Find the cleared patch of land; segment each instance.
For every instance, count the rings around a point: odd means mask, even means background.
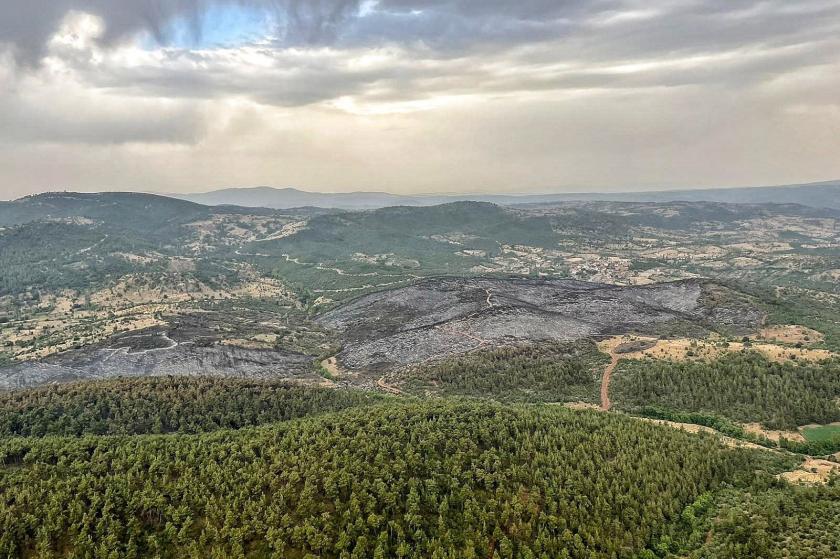
[[[818,343],[824,340],[824,334],[808,327],[796,325],[779,325],[764,328],[758,333],[758,338],[773,342],[779,342],[789,344],[801,344],[805,345]]]
[[[809,441],[814,442],[819,442],[829,440],[833,438],[840,437],[840,423],[834,423],[826,425],[810,425],[801,427],[800,430],[803,437]]]
[[[646,357],[674,361],[705,360],[713,360],[725,354],[747,350],[757,351],[774,362],[803,361],[816,362],[829,359],[835,355],[832,351],[821,349],[797,348],[771,343],[745,343],[741,341],[728,341],[719,337],[703,339],[691,338],[661,339],[650,337],[625,335],[613,337],[599,342],[600,350],[610,354],[618,352],[622,358],[637,359]],[[645,342],[637,350],[626,345],[635,342]],[[619,347],[623,345],[627,349],[623,351]]]
[[[339,377],[342,375],[342,371],[338,365],[336,357],[333,356],[321,361],[320,365],[333,377]]]
[[[800,442],[804,442],[806,440],[802,433],[796,431],[774,430],[764,428],[760,423],[748,423],[743,425],[743,427],[746,433],[766,438],[777,443],[783,439]]]
[[[833,475],[840,474],[840,463],[821,459],[817,459],[808,457],[798,469],[780,474],[781,478],[793,483],[818,484],[826,483]]]

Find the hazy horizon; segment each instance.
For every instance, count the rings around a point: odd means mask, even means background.
[[[0,193],[0,201],[11,201],[27,196],[54,193],[71,193],[86,194],[109,193],[126,193],[147,194],[173,197],[203,194],[232,190],[256,190],[260,189],[279,190],[292,190],[309,194],[335,195],[358,194],[377,194],[412,197],[426,197],[447,196],[451,197],[482,196],[550,196],[598,194],[656,193],[729,190],[742,189],[785,188],[785,187],[833,185],[840,184],[840,180],[827,180],[804,183],[734,186],[730,185],[720,186],[703,186],[676,188],[646,188],[630,190],[617,188],[594,189],[586,190],[562,189],[533,191],[528,190],[512,191],[450,191],[401,193],[392,191],[374,189],[318,190],[289,186],[270,186],[266,185],[248,186],[235,186],[189,190],[181,192],[134,189],[107,188],[90,190],[66,188],[47,188],[19,196],[7,197]]]
[[[823,0],[781,1],[604,0],[600,2],[527,0],[521,2],[449,0],[131,0],[57,0],[46,3],[0,1],[0,198],[53,190],[188,193],[251,185],[287,186],[313,192],[383,191],[399,194],[520,193],[671,190],[810,183],[840,178],[840,2]]]

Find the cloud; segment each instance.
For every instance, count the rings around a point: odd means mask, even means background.
[[[158,43],[165,45],[171,41],[179,24],[186,26],[195,38],[200,38],[205,23],[204,16],[214,8],[229,6],[275,14],[278,33],[282,34],[284,42],[291,44],[319,44],[333,41],[348,18],[359,14],[359,0],[31,0],[23,3],[18,0],[0,0],[0,42],[10,46],[18,61],[33,66],[46,52],[46,45],[67,15],[78,11],[98,17],[104,22],[105,32],[101,38],[102,45],[112,45],[142,32],[150,34]]]
[[[367,0],[7,0],[0,2],[0,153],[0,177],[31,185],[60,177],[59,169],[81,186],[102,188],[122,178],[139,188],[185,189],[223,179],[218,185],[269,183],[328,189],[360,187],[414,190],[545,188],[625,185],[629,187],[801,181],[840,175],[840,160],[827,154],[840,147],[840,2],[834,0]],[[236,29],[219,41],[213,29],[265,21],[258,29]],[[46,157],[55,164],[28,176],[23,165]],[[224,19],[230,12],[251,14],[231,22]]]
[[[60,87],[40,84],[37,91],[26,94],[9,92],[0,95],[0,145],[42,143],[71,144],[99,144],[114,145],[131,143],[193,144],[204,135],[206,123],[205,115],[201,109],[182,102],[159,99],[120,99],[90,92],[76,85],[64,83]]]

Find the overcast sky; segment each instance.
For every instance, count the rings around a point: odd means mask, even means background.
[[[776,184],[840,179],[840,0],[0,0],[0,199],[56,189],[185,192],[236,186],[290,186],[319,191],[382,190],[397,192],[550,192]]]

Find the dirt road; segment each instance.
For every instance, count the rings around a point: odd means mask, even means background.
[[[403,392],[398,388],[394,386],[387,384],[383,375],[377,382],[377,386],[382,389],[392,394],[399,395]]]
[[[611,361],[610,362],[604,371],[602,378],[600,394],[601,403],[601,407],[604,411],[608,411],[611,407],[611,403],[609,397],[609,386],[612,374],[619,360],[619,356],[612,350],[610,354]]]

